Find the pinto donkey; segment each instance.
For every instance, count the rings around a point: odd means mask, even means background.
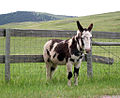
[[[90,33],[93,27],[93,24],[89,24],[91,25],[87,28],[83,28],[80,24],[78,20],[77,23],[77,25],[78,29],[77,34],[70,39],[66,40],[54,39],[50,40],[44,45],[44,49],[43,54],[44,60],[46,64],[46,75],[47,79],[51,79],[54,72],[57,67],[57,65],[62,65],[66,64],[67,68],[68,76],[68,86],[71,86],[72,68],[72,65],[74,65],[74,81],[75,85],[78,85],[78,78],[79,70],[82,60],[84,54],[84,50],[85,50],[87,54],[88,53],[90,52],[91,46],[90,46],[92,34]]]

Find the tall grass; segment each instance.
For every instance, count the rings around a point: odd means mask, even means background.
[[[34,98],[32,97],[36,98],[40,97],[45,98],[49,98],[54,97],[52,98],[61,97],[66,97],[64,98],[71,97],[69,98],[78,97],[88,97],[92,98],[93,96],[112,95],[119,95],[120,93],[120,82],[119,84],[120,78],[120,72],[117,70],[120,70],[120,66],[116,66],[116,64],[111,65],[113,66],[104,65],[106,64],[93,63],[93,70],[94,74],[92,80],[91,78],[87,78],[87,69],[86,64],[84,61],[80,69],[79,78],[79,84],[78,86],[74,86],[74,78],[72,78],[72,86],[70,87],[67,86],[67,79],[66,68],[64,65],[63,67],[59,66],[54,75],[52,80],[50,81],[46,81],[45,68],[45,64],[43,63],[29,63],[23,64],[25,63],[17,64],[11,64],[11,79],[8,84],[3,80],[0,81],[0,92],[1,98],[8,98],[6,97],[13,98],[15,97],[20,98]],[[2,66],[3,67],[4,66],[0,65],[0,70]]]

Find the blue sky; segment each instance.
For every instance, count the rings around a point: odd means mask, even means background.
[[[2,14],[18,11],[29,11],[44,12],[60,15],[64,15],[79,16],[83,16],[95,14],[105,13],[109,12],[120,11],[120,0],[1,0],[0,10],[0,14]]]

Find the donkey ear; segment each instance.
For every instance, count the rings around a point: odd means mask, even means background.
[[[91,23],[88,28],[89,31],[91,31],[93,27],[93,23]]]
[[[77,26],[80,32],[83,32],[83,28],[80,23],[79,21],[75,21],[77,22]]]

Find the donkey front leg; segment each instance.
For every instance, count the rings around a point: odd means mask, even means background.
[[[78,61],[80,62],[74,66],[74,83],[77,87],[78,84],[78,81],[79,69],[80,68],[82,59]]]
[[[71,86],[71,82],[72,74],[72,63],[70,62],[67,63],[67,67],[68,79],[68,86]]]

